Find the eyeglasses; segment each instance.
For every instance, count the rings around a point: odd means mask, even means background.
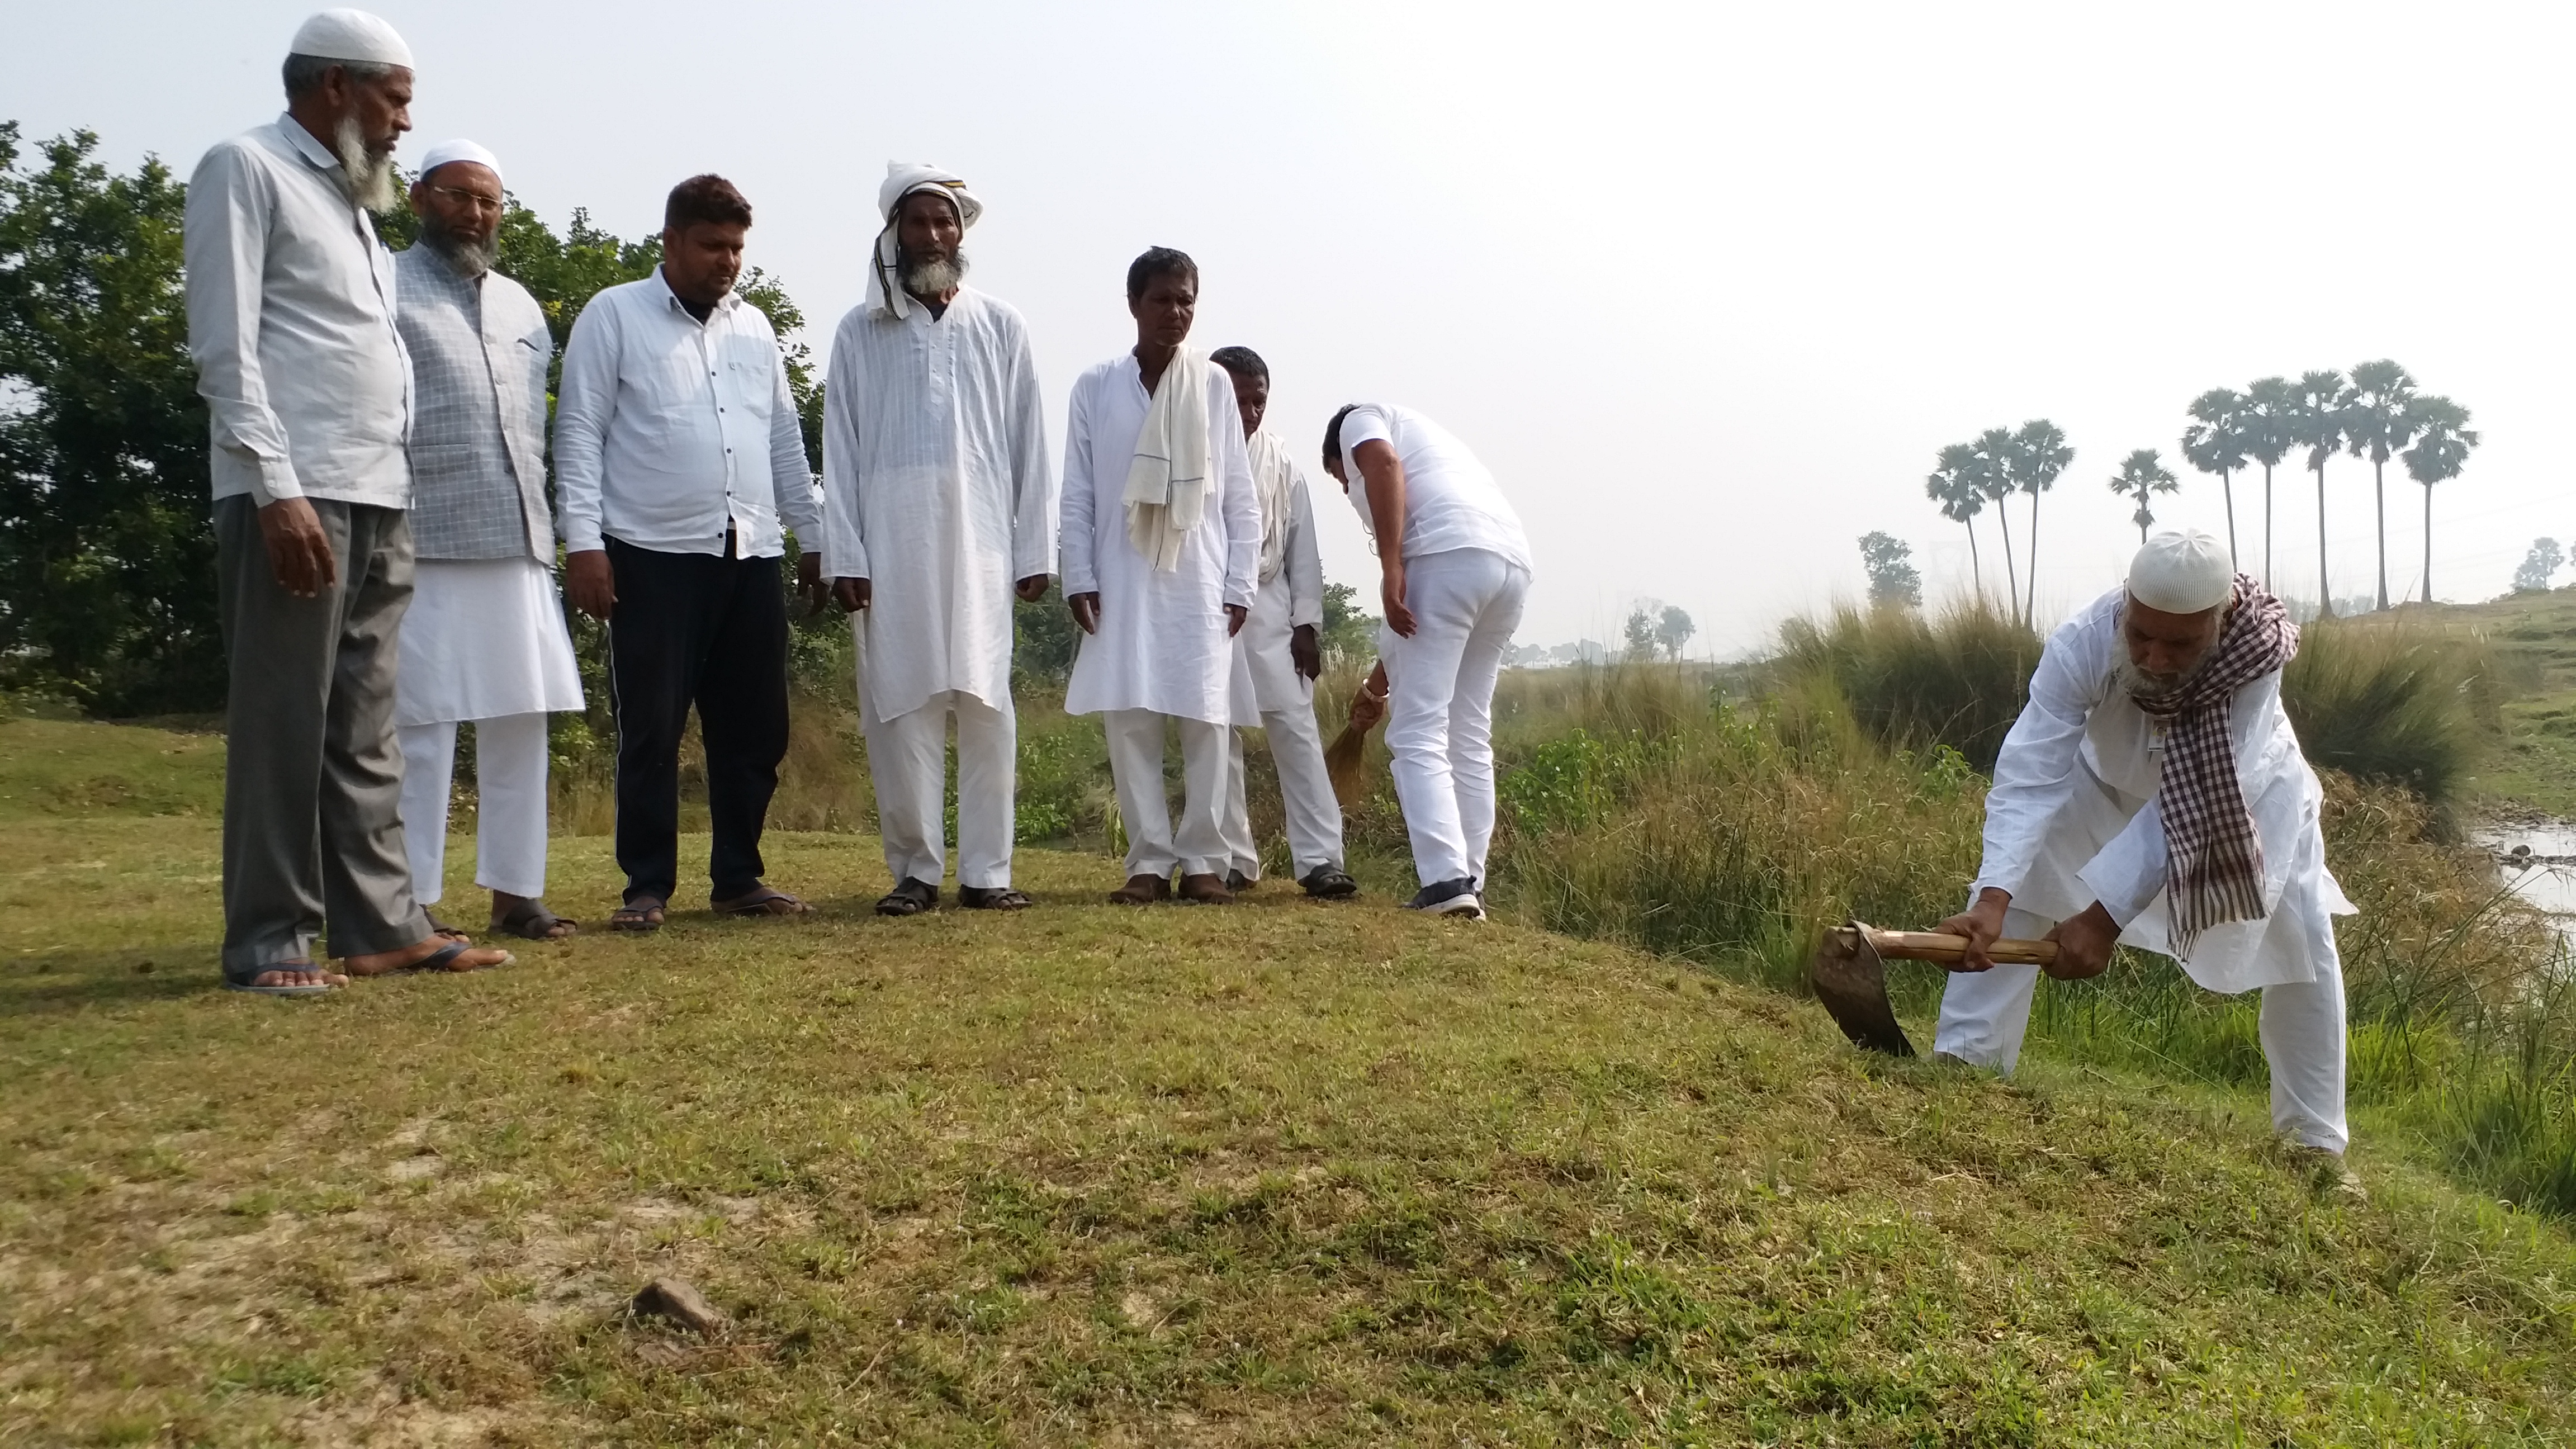
[[[497,214],[504,212],[505,204],[502,198],[448,186],[430,185],[426,189],[460,204],[471,204],[481,210]]]

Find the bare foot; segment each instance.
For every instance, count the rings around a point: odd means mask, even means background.
[[[447,972],[466,972],[509,964],[514,959],[509,952],[487,948],[474,948],[433,935],[399,950],[351,956],[342,961],[350,976],[371,977],[413,970],[432,969]],[[440,957],[452,947],[460,947],[431,966],[431,958]]]
[[[346,986],[349,976],[306,963],[283,965],[260,972],[244,984],[256,988],[325,986],[330,987]]]

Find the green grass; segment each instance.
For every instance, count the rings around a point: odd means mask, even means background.
[[[662,936],[533,946],[508,972],[368,984],[318,1003],[259,1001],[213,991],[215,820],[135,814],[0,806],[0,1443],[1074,1443],[2553,1444],[2576,1434],[2576,1250],[2561,1230],[2452,1188],[2401,1152],[2365,1157],[2373,1201],[2348,1207],[2264,1144],[2260,1095],[2043,1062],[2015,1082],[1854,1054],[1810,1007],[1631,950],[1503,923],[1480,929],[1263,892],[1241,909],[1127,912],[1093,904],[1116,863],[1052,850],[1022,856],[1038,911],[886,922],[863,911],[886,882],[871,839],[830,833],[776,836],[774,878],[823,902],[816,921],[731,923],[684,911]],[[39,769],[8,746],[10,781],[139,773],[183,800],[181,740],[91,726]],[[662,1272],[694,1280],[733,1321],[713,1342],[627,1319],[626,1296]],[[553,899],[593,919],[614,894],[604,840],[560,839]]]

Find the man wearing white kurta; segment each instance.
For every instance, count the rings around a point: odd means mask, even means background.
[[[1234,701],[1237,730],[1229,732],[1229,782],[1223,833],[1232,863],[1227,886],[1237,892],[1261,879],[1260,858],[1249,818],[1241,727],[1262,727],[1280,781],[1293,878],[1317,898],[1345,899],[1358,889],[1344,867],[1341,814],[1326,767],[1313,706],[1313,683],[1321,669],[1322,575],[1308,483],[1276,435],[1262,428],[1271,383],[1266,363],[1248,347],[1226,347],[1211,355],[1227,371],[1235,392],[1262,520],[1255,600],[1235,641]]]
[[[1233,721],[1231,637],[1243,624],[1253,597],[1260,536],[1259,512],[1227,372],[1185,344],[1194,315],[1199,273],[1187,255],[1158,246],[1136,259],[1128,274],[1128,296],[1139,339],[1133,351],[1089,369],[1075,384],[1069,409],[1060,560],[1069,609],[1082,632],[1065,705],[1068,713],[1102,713],[1116,792],[1128,838],[1127,884],[1109,898],[1119,904],[1146,904],[1168,898],[1173,868],[1182,870],[1181,899],[1210,905],[1227,903],[1222,815],[1228,765],[1225,737]],[[1166,720],[1178,727],[1184,756],[1185,802],[1177,829],[1170,814],[1162,770]]]
[[[1521,524],[1490,473],[1458,439],[1418,412],[1385,404],[1346,405],[1327,426],[1325,466],[1350,496],[1379,551],[1384,622],[1379,640],[1394,777],[1421,885],[1409,908],[1477,920],[1484,913],[1480,895],[1496,815],[1491,713],[1493,692],[1531,581],[1531,556]]]
[[[571,935],[576,925],[543,906],[548,816],[548,713],[583,707],[578,671],[553,575],[554,527],[545,489],[546,384],[553,343],[542,309],[522,285],[492,270],[505,192],[497,158],[468,140],[430,148],[410,195],[422,228],[418,243],[396,257],[397,323],[414,366],[416,409],[409,447],[414,487],[411,527],[416,559],[414,598],[401,632],[395,716],[405,762],[402,810],[415,899],[426,907],[442,900],[451,785],[458,723],[475,725],[477,804],[476,883],[492,893],[491,928],[538,941]]]
[[[2346,1148],[2344,998],[2332,916],[2354,911],[2327,867],[2319,824],[2320,788],[2281,706],[2281,668],[2296,650],[2297,630],[2257,582],[2234,573],[2222,542],[2191,531],[2159,535],[2138,552],[2125,587],[2104,596],[2054,633],[2031,681],[2029,701],[2003,745],[1988,798],[1984,857],[1971,909],[1943,927],[1972,938],[1971,967],[1997,937],[2047,936],[2060,946],[2051,974],[2078,979],[2104,970],[2116,941],[2175,957],[2196,984],[2224,995],[2261,989],[2260,1037],[2271,1072],[2274,1127],[2297,1144],[2339,1154]],[[2039,967],[1991,964],[1949,978],[1937,1028],[1935,1053],[2010,1072],[2021,1048]]]
[[[1048,583],[1051,503],[1041,395],[1024,321],[1009,305],[963,285],[962,235],[982,213],[962,179],[931,165],[892,163],[878,200],[885,227],[875,247],[865,301],[841,321],[832,349],[825,407],[825,570],[854,624],[862,721],[892,891],[876,905],[880,915],[912,915],[936,905],[947,859],[943,803],[949,718],[956,718],[958,766],[958,875],[961,902],[973,909],[1022,909],[1030,899],[1010,886],[1016,739],[1010,680],[1014,633],[1013,598],[1041,599]]]

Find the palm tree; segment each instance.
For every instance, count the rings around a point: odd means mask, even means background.
[[[2430,584],[2431,547],[2430,542],[2432,485],[2456,477],[2462,471],[2469,452],[2479,445],[2479,435],[2467,427],[2471,412],[2445,397],[2417,395],[2407,404],[2415,443],[2402,454],[2407,473],[2425,489],[2425,553],[2422,598],[2425,603],[2433,602]]]
[[[2225,496],[2231,564],[2239,557],[2232,499],[2232,472],[2244,468],[2248,461],[2243,417],[2248,399],[2229,388],[2216,388],[2203,393],[2190,404],[2189,413],[2194,420],[2182,436],[2180,446],[2185,459],[2197,470],[2220,475]]]
[[[2351,375],[2350,403],[2345,412],[2345,439],[2354,456],[2368,456],[2374,464],[2374,487],[2378,540],[2378,610],[2389,608],[2385,523],[2384,464],[2411,443],[2415,422],[2408,405],[2416,394],[2416,383],[2403,367],[2390,359],[2357,364]]]
[[[2343,445],[2345,434],[2344,414],[2352,395],[2340,371],[2306,371],[2294,386],[2295,402],[2289,421],[2294,442],[2308,449],[2307,466],[2317,475],[2320,570],[2320,617],[2332,617],[2334,610],[2327,564],[2325,462]]]
[[[2013,618],[2021,618],[2019,584],[2009,526],[2009,512],[2003,505],[2015,490],[2013,435],[2006,429],[1996,428],[1985,431],[1970,446],[1973,451],[1975,466],[1974,481],[1986,497],[1995,503],[2005,548],[2009,600]]]
[[[2149,528],[2155,520],[2149,503],[2154,493],[2174,493],[2180,485],[2174,474],[2163,466],[2158,451],[2151,449],[2136,449],[2124,459],[2117,474],[2109,481],[2111,490],[2124,496],[2134,495],[2138,502],[2132,519],[2138,526],[2142,547],[2147,541]]]
[[[1942,448],[1936,470],[1926,478],[1926,494],[1939,505],[1942,515],[1965,526],[1971,543],[1973,577],[1981,608],[1983,604],[1981,561],[1973,521],[1985,508],[1986,496],[1977,479],[1977,452],[1972,444],[1955,444]]]
[[[2257,380],[2248,386],[2240,419],[2239,432],[2248,457],[2263,467],[2265,540],[2263,578],[2267,590],[2272,584],[2273,497],[2272,478],[2274,468],[2284,460],[2295,442],[2288,422],[2295,409],[2296,395],[2287,378],[2276,376]]]
[[[2048,491],[2076,456],[2059,427],[2044,419],[2027,421],[2011,440],[2010,456],[2013,483],[2031,497],[2031,523],[2027,541],[2029,585],[2022,593],[2022,622],[2027,628],[2035,611],[2037,511],[2040,493]]]

